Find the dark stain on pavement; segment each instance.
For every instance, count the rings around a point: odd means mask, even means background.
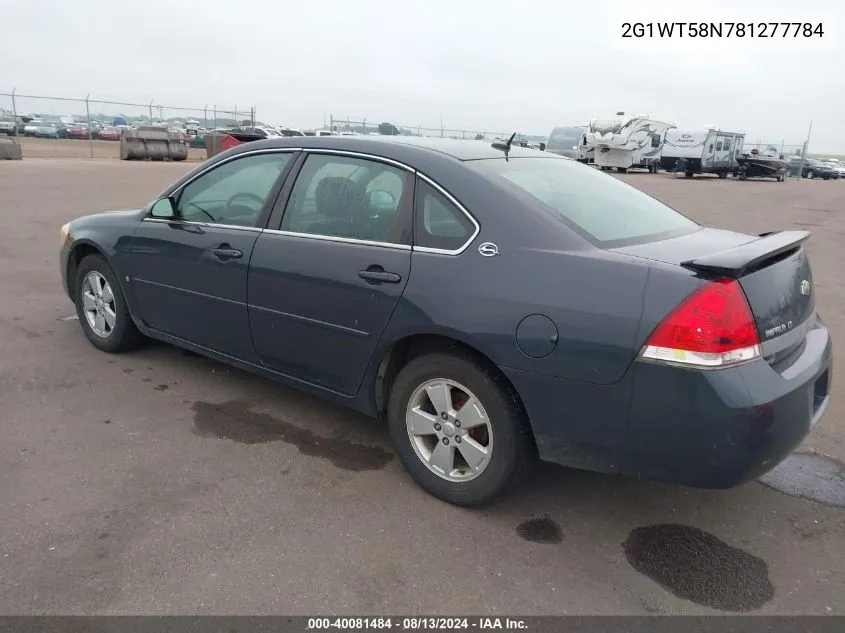
[[[155,387],[156,392],[157,391],[164,391],[168,389],[169,387],[169,385],[165,384],[160,384]]]
[[[563,534],[559,525],[554,521],[547,517],[529,519],[522,522],[516,528],[518,535],[526,541],[545,544],[554,544],[561,543],[563,539]]]
[[[631,531],[623,546],[628,561],[634,569],[655,581],[676,596],[704,606],[725,611],[746,612],[758,609],[774,597],[774,588],[769,579],[767,564],[761,559],[727,544],[713,535],[693,527],[670,524],[663,524],[637,528]]]
[[[133,373],[134,370],[131,368],[125,368],[121,371],[125,374],[129,374]]]
[[[142,379],[143,382],[148,383],[152,381],[152,378],[148,377],[146,377]]]
[[[26,338],[31,339],[36,339],[41,337],[41,334],[21,325],[17,324],[16,322],[22,319],[19,317],[15,317],[13,321],[9,321],[0,317],[0,324],[6,323],[10,325],[11,329],[15,330],[21,334]]]
[[[759,479],[760,483],[788,495],[815,501],[828,506],[845,507],[845,465],[832,458],[828,458],[809,453],[796,453],[791,455],[764,476]]]
[[[330,461],[339,468],[352,471],[380,470],[394,457],[392,453],[382,447],[362,444],[343,439],[318,436],[308,429],[302,428],[268,414],[251,411],[249,403],[234,400],[218,404],[199,401],[191,405],[194,412],[194,433],[203,437],[214,437],[246,444],[253,444],[280,441],[296,446],[302,454],[324,458]]]

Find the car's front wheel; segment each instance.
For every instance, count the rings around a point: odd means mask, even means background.
[[[432,353],[412,359],[398,374],[391,389],[388,411],[389,427],[398,456],[404,467],[420,486],[438,498],[457,505],[470,506],[488,503],[500,497],[519,480],[533,460],[535,450],[527,420],[517,397],[503,377],[468,354]]]
[[[113,353],[123,352],[135,347],[142,341],[142,336],[133,323],[124,297],[116,277],[105,259],[99,255],[89,255],[83,259],[77,270],[74,287],[77,312],[83,331],[90,342],[100,350]]]

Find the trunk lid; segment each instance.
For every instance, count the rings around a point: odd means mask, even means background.
[[[662,241],[613,249],[617,252],[683,267],[710,279],[725,277],[736,278],[744,290],[756,322],[764,356],[781,358],[803,342],[815,313],[815,297],[811,267],[803,243],[811,234],[806,231],[782,231],[757,236],[716,229],[705,228],[687,235]]]

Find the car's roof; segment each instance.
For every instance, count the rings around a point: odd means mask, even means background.
[[[288,137],[282,139],[275,138],[259,141],[250,142],[248,146],[253,147],[260,143],[262,147],[296,147],[362,151],[371,148],[376,154],[379,148],[388,150],[399,145],[408,148],[418,148],[426,153],[433,152],[445,155],[461,161],[495,158],[503,158],[504,154],[501,150],[495,149],[490,141],[483,141],[443,138],[403,136],[372,136],[368,135],[348,136],[324,136]],[[524,157],[547,157],[551,159],[567,160],[561,157],[534,149],[512,146],[509,156],[513,158]]]

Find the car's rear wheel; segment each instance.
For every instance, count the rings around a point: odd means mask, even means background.
[[[808,172],[807,170],[806,178],[811,179],[813,179],[815,174],[813,170],[809,170]]]
[[[113,353],[125,352],[135,347],[142,341],[142,336],[133,323],[124,297],[117,279],[106,260],[101,255],[89,255],[83,259],[78,267],[74,287],[77,312],[83,331],[90,342],[100,350]]]
[[[412,359],[398,374],[391,390],[388,412],[389,427],[400,462],[419,485],[433,495],[447,502],[464,506],[480,505],[498,499],[519,480],[533,460],[535,451],[528,424],[517,397],[498,373],[466,354],[432,353]]]

